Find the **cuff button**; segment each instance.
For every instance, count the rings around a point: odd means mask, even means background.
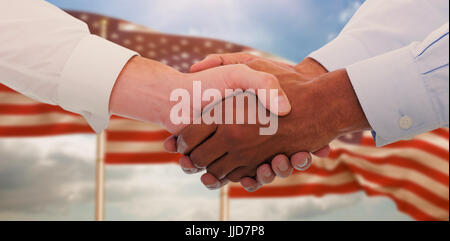
[[[408,116],[404,116],[400,118],[399,123],[400,128],[405,129],[405,130],[411,128],[411,127],[413,123],[412,119]]]

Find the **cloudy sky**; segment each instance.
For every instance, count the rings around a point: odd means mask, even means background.
[[[54,4],[62,8],[93,12],[120,18],[164,32],[217,38],[232,41],[270,52],[297,62],[336,36],[363,0],[284,0],[272,1],[250,0],[228,0],[224,1],[192,0],[49,0]],[[86,135],[74,135],[61,137],[41,138],[0,138],[0,220],[36,219],[53,220],[92,220],[94,209],[94,173],[95,137]],[[218,220],[219,192],[206,190],[199,182],[199,175],[189,176],[183,174],[176,165],[165,165],[141,166],[108,166],[106,172],[106,218],[112,220]],[[407,216],[398,212],[393,202],[384,198],[368,198],[362,192],[350,195],[340,196],[331,195],[320,198],[307,197],[283,199],[270,199],[232,200],[230,204],[230,216],[232,220],[411,220]]]

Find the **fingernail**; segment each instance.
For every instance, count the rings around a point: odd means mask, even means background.
[[[266,170],[264,173],[264,177],[270,177],[272,174],[270,170]]]
[[[253,192],[257,189],[254,187],[248,187],[250,188],[244,187],[244,189],[248,192]]]
[[[283,172],[288,170],[289,168],[288,164],[285,162],[281,162],[278,167],[280,171],[284,171]]]
[[[195,168],[182,168],[183,171],[187,174],[192,174],[197,172],[199,170]]]
[[[295,165],[295,169],[299,170],[300,171],[304,171],[309,168],[309,167],[311,163],[310,158],[308,157],[306,157],[303,161],[302,163],[298,163]]]
[[[215,190],[219,188],[220,187],[220,183],[218,182],[217,182],[214,184],[206,185],[206,187],[210,190]]]
[[[289,113],[291,109],[291,108],[290,104],[286,96],[282,95],[275,97],[273,104],[277,106],[276,108],[278,109],[278,113],[283,114]],[[272,111],[274,108],[271,107]]]
[[[177,142],[177,152],[183,154],[184,154],[185,150],[186,150],[187,146],[182,136],[179,136]]]

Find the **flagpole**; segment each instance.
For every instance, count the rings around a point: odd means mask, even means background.
[[[105,188],[104,184],[105,180],[105,164],[104,160],[105,146],[106,145],[105,140],[106,134],[104,130],[99,134],[97,134],[96,141],[97,148],[96,153],[96,185],[95,208],[95,221],[103,221],[104,219]],[[102,19],[100,22],[100,37],[107,39],[107,19]]]
[[[220,221],[228,221],[229,219],[229,198],[228,194],[229,190],[229,185],[227,184],[220,189],[220,213],[219,215]]]
[[[97,143],[96,166],[96,188],[95,211],[95,221],[104,221],[104,194],[105,166],[104,159],[105,137],[105,133],[104,131],[97,135]]]

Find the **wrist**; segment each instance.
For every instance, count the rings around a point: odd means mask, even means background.
[[[316,95],[315,99],[319,101],[320,105],[320,113],[322,124],[325,125],[329,133],[335,137],[337,137],[352,132],[371,129],[366,117],[351,84],[349,77],[345,69],[341,69],[336,71],[323,75],[311,83]]]
[[[183,74],[167,66],[155,61],[137,56],[131,59],[126,65],[117,79],[111,94],[109,109],[111,114],[144,121],[165,125],[170,121],[169,117],[170,105],[170,94],[173,89],[177,88],[181,88]]]
[[[328,73],[328,70],[321,64],[314,59],[309,57],[307,57],[293,68],[298,72],[308,77],[314,78],[322,75]]]

